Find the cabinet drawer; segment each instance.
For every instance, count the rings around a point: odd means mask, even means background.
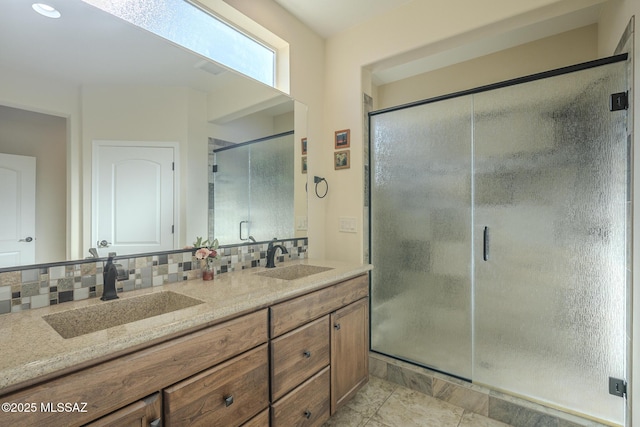
[[[281,336],[272,341],[271,352],[272,368],[271,377],[272,401],[276,400],[330,363],[329,345],[330,341],[330,331],[329,314],[323,317],[303,326],[287,334]]]
[[[85,425],[84,427],[148,427],[154,422],[160,425],[161,413],[162,415],[160,393],[156,393],[144,399],[127,406],[108,415],[98,420]]]
[[[273,306],[270,309],[271,338],[275,337],[292,330],[301,325],[331,312],[368,295],[368,275],[365,274],[343,282]]]
[[[269,410],[268,408],[241,426],[244,427],[269,427]]]
[[[330,417],[330,371],[328,366],[303,384],[272,405],[272,427],[282,427],[303,426],[307,427],[320,426]]]
[[[266,344],[233,359],[165,389],[163,393],[164,427],[183,426],[221,426],[226,427],[239,426],[250,419],[268,406],[268,356]]]

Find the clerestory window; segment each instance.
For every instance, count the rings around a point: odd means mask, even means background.
[[[186,0],[82,0],[88,3],[155,34],[270,86],[275,86],[275,67],[276,55],[274,50]]]

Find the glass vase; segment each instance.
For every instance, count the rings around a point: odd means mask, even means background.
[[[209,281],[214,279],[214,268],[207,263],[208,262],[203,262],[201,267],[202,273],[202,280],[205,281]]]

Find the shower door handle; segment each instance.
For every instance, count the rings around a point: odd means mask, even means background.
[[[488,261],[489,257],[489,229],[486,225],[484,228],[483,235],[483,259],[484,261]]]
[[[239,239],[242,241],[249,240],[249,238],[243,238],[242,230],[243,228],[243,224],[248,224],[249,221],[240,221],[239,226]]]

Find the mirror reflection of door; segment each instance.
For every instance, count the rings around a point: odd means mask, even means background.
[[[27,156],[0,154],[0,212],[0,268],[35,263],[35,209],[36,187],[36,158]]]
[[[94,141],[93,154],[93,181],[92,246],[97,248],[100,256],[106,256],[111,252],[121,255],[139,253],[162,251],[174,249],[174,168],[177,145],[134,142],[124,142]]]

